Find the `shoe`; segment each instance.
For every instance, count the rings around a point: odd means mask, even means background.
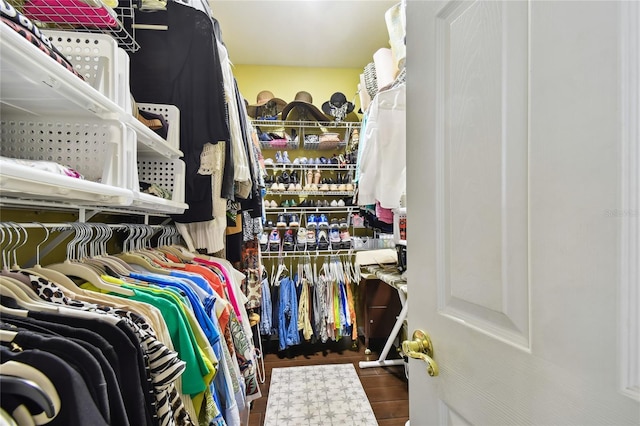
[[[331,201],[330,206],[333,207],[337,207],[338,205],[338,203],[335,199]]]
[[[277,190],[280,191],[285,191],[286,188],[284,183],[279,183],[275,184],[277,186]]]
[[[339,185],[338,186],[337,191],[344,192],[346,191],[346,186],[345,184],[341,184]]]
[[[347,183],[345,187],[346,189],[346,191],[353,191],[354,189],[354,187],[352,183]]]
[[[327,236],[327,232],[323,229],[318,231],[317,236],[317,249],[320,250],[328,250],[329,246],[329,241]]]
[[[338,229],[339,227],[339,223],[338,219],[334,218],[335,219],[331,219],[330,227],[333,228]]]
[[[316,221],[318,228],[325,229],[326,229],[329,227],[329,223],[326,215],[324,214],[322,214],[318,216],[318,220],[317,218]]]
[[[310,192],[317,192],[319,189],[317,184],[313,183],[310,186]]]
[[[300,163],[300,159],[297,157],[293,160],[292,164],[295,165],[299,165]]]
[[[322,207],[329,207],[330,205],[328,201],[329,200],[324,199],[326,200],[323,200],[322,205]]]
[[[264,164],[267,166],[270,166],[274,164],[274,160],[270,158],[268,158],[264,160]]]
[[[268,249],[269,236],[269,232],[268,231],[264,231],[261,236],[259,241],[261,250],[263,251],[267,251]]]
[[[299,227],[296,238],[296,250],[299,251],[304,251],[306,250],[307,240],[307,235],[308,231],[303,227]]]
[[[289,202],[289,206],[292,207],[297,207],[297,204],[295,200],[293,199],[292,198]]]
[[[287,208],[290,207],[289,200],[285,200],[281,203],[281,207]],[[279,224],[278,226],[280,226]]]
[[[264,225],[264,228],[268,230],[270,230],[274,228],[274,222],[271,220],[267,220]]]
[[[284,151],[282,158],[282,163],[287,164],[291,164],[291,162],[288,156],[288,152],[286,151]]]
[[[288,226],[292,228],[298,228],[300,225],[299,218],[297,214],[291,214],[289,217],[289,221]]]
[[[312,229],[316,229],[317,225],[316,220],[316,216],[313,214],[311,214],[307,216],[307,228],[311,230]]]
[[[308,159],[305,157],[301,157],[299,162],[301,165],[305,165],[308,164]]]
[[[331,244],[331,248],[334,250],[339,250],[341,247],[340,231],[336,228],[334,228],[330,230],[329,235],[329,240]]]
[[[352,243],[350,235],[348,229],[343,229],[340,233],[340,244],[342,249],[350,249],[352,245]]]
[[[302,191],[302,185],[300,183],[296,183],[295,186],[295,191]]]
[[[281,215],[278,215],[277,223],[276,224],[277,228],[285,228],[288,226],[287,219],[287,215],[283,214],[279,214]]]
[[[280,250],[280,237],[279,232],[277,229],[273,229],[269,237],[269,251],[274,252],[276,252]]]
[[[323,183],[325,184],[322,184],[319,188],[320,191],[329,191],[329,185],[327,183]]]
[[[287,188],[287,191],[295,191],[296,184],[294,183],[290,183]]]
[[[345,205],[345,203],[343,199],[341,199],[337,201],[337,206],[340,207],[344,207]]]
[[[330,184],[329,189],[331,191],[338,191],[339,186],[337,184],[333,183],[334,184]]]
[[[277,202],[274,200],[272,200],[270,206],[272,208],[277,208],[278,206]]]
[[[320,185],[321,176],[322,176],[320,171],[316,170],[316,171],[314,174],[314,178],[313,183],[317,185]]]
[[[282,164],[283,162],[283,157],[281,151],[277,151],[275,156],[275,160],[277,164]]]
[[[339,227],[343,229],[346,228],[348,228],[348,221],[346,217],[339,219]]]
[[[285,233],[283,239],[283,250],[286,251],[293,251],[295,247],[294,235],[292,230],[288,229]]]
[[[317,246],[316,241],[316,231],[313,229],[307,229],[306,246],[308,251],[309,250],[316,250]]]

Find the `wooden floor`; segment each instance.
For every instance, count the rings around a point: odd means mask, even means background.
[[[264,354],[266,377],[265,383],[261,385],[262,397],[254,402],[251,411],[249,422],[249,426],[262,426],[265,414],[271,376],[271,372],[273,368],[341,363],[353,363],[380,426],[404,426],[409,418],[408,391],[408,384],[403,366],[379,367],[360,369],[358,363],[363,360],[376,360],[384,342],[370,342],[371,355],[365,355],[365,348],[363,344],[354,346],[347,342],[342,342],[312,345],[304,344],[279,353],[271,344],[263,348]]]

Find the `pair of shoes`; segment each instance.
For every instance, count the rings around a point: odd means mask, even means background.
[[[326,215],[322,214],[318,215],[310,214],[307,218],[307,228],[313,229],[320,228],[327,229],[329,226],[328,220]]]
[[[285,228],[289,227],[294,228],[298,228],[300,224],[298,214],[279,214],[276,225],[279,228]]]
[[[341,248],[341,244],[340,235],[338,228],[336,227],[337,228],[332,228],[329,233],[329,238],[332,250],[338,250]]]
[[[264,251],[268,251],[269,235],[269,231],[263,231],[259,241],[261,250]]]
[[[316,241],[316,231],[313,229],[307,229],[306,246],[308,251],[309,250],[316,250],[317,246]]]
[[[283,154],[281,151],[277,151],[275,156],[276,158],[276,163],[279,164],[291,164],[288,154],[287,150],[286,152],[285,150]]]
[[[350,249],[352,245],[351,238],[348,229],[344,229],[340,231],[341,250],[342,249]]]
[[[264,203],[265,208],[277,208],[278,206],[277,202],[274,200],[265,200]]]
[[[270,187],[271,191],[276,191],[274,192],[281,191],[285,191],[286,189],[285,184],[283,183],[275,183]]]

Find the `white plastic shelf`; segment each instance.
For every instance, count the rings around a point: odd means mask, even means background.
[[[0,190],[2,196],[20,198],[31,200],[36,199],[40,200],[61,201],[71,203],[76,203],[88,206],[126,206],[131,205],[134,195],[131,190],[56,174],[9,162],[0,159]]]
[[[0,25],[0,72],[2,76],[0,80],[0,113],[3,117],[9,115],[39,117],[72,117],[76,120],[93,119],[112,120],[124,122],[137,133],[138,149],[143,152],[154,152],[169,158],[178,158],[182,156],[181,151],[170,144],[102,93],[64,68],[54,60],[42,52],[13,30],[4,25]],[[89,40],[93,36],[102,36],[98,34],[82,34],[82,40]],[[73,37],[75,33],[65,32],[66,37]],[[123,91],[114,90],[114,96]]]

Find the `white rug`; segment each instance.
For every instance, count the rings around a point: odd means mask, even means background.
[[[270,384],[264,426],[325,426],[332,425],[349,426],[353,425],[364,426],[378,426],[377,421],[358,376],[352,364],[328,364],[328,365],[279,368],[273,368]]]

